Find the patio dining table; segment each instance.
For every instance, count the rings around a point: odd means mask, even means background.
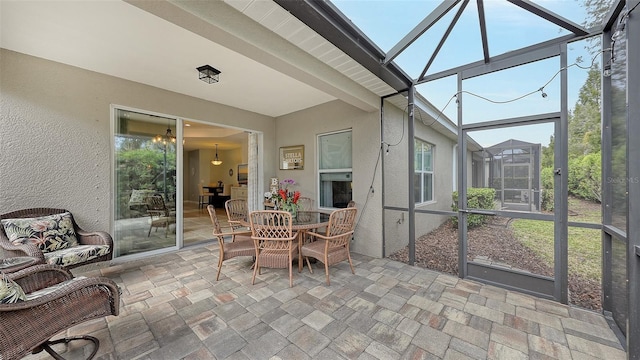
[[[298,211],[296,215],[292,217],[292,230],[298,233],[298,245],[300,250],[305,241],[307,231],[325,227],[329,224],[330,214],[322,211]],[[298,251],[298,255],[299,273],[302,268],[302,257],[300,251]],[[250,228],[250,224],[247,218],[246,220],[240,222],[242,225]]]

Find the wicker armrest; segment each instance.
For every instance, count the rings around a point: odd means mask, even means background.
[[[309,231],[308,233],[307,231],[307,235],[319,238],[330,241],[331,240],[346,237],[344,236],[352,234],[355,232],[353,230],[346,232],[342,233],[332,236],[328,236],[321,234]]]
[[[78,229],[77,234],[78,238],[78,242],[82,245],[109,245],[113,249],[113,241],[111,236],[109,233],[102,231],[98,231],[90,232],[82,230],[83,229]]]
[[[45,259],[43,254],[41,250],[36,245],[31,243],[27,243],[19,245],[15,245],[8,240],[7,238],[0,235],[0,247],[2,250],[0,253],[4,254],[3,258],[18,257],[25,256],[32,257],[40,259],[40,263],[45,263]]]
[[[35,291],[48,287],[73,278],[72,272],[60,266],[45,264],[36,265],[7,275],[9,277],[21,286],[25,293],[29,293]]]
[[[91,297],[89,294],[106,293],[110,300],[111,313],[117,316],[119,312],[120,290],[113,280],[105,277],[87,277],[85,278],[79,278],[47,294],[28,300],[10,304],[0,304],[0,313],[7,311],[25,310],[42,306],[47,306],[48,304],[63,301],[76,301],[72,299],[84,299],[89,301]],[[23,287],[23,289],[27,294],[34,291],[29,291]],[[86,304],[77,303],[78,307]],[[64,316],[64,314],[58,314],[58,316]],[[74,292],[78,296],[73,296]]]

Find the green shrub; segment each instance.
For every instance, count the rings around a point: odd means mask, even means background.
[[[596,152],[572,159],[569,162],[568,189],[569,194],[573,195],[586,200],[596,201],[601,202],[601,152]]]
[[[541,181],[542,185],[541,196],[541,209],[548,211],[553,211],[554,207],[554,176],[552,167],[546,167],[541,170]]]
[[[467,188],[467,208],[480,209],[485,209],[494,210],[494,201],[496,193],[495,189],[491,188]],[[479,226],[487,222],[488,215],[472,214],[467,215],[467,224],[469,228]],[[453,202],[452,207],[453,211],[458,211],[458,193],[456,190],[452,195]],[[457,227],[458,221],[458,217],[452,217],[453,222]]]

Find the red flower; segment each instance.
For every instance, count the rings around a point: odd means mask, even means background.
[[[280,189],[278,192],[280,196],[282,199],[282,201],[286,201],[287,199],[287,194],[285,190],[284,189]]]
[[[293,203],[296,204],[297,204],[297,202],[300,197],[300,193],[299,191],[295,191],[294,194],[293,199]]]

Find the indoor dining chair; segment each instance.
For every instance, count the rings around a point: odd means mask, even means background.
[[[226,260],[240,256],[255,256],[255,248],[251,236],[251,231],[235,231],[231,228],[231,232],[223,232],[219,222],[213,205],[208,205],[207,208],[213,227],[213,236],[217,238],[219,245],[219,254],[218,269],[216,279],[218,282],[223,262]],[[230,236],[232,237],[232,242],[225,242],[225,238]]]
[[[348,260],[352,273],[355,274],[350,254],[350,243],[354,231],[357,208],[353,207],[336,210],[331,213],[327,229],[325,234],[321,234],[313,232],[307,232],[307,235],[317,240],[303,245],[300,250],[301,256],[305,259],[310,272],[313,273],[309,258],[310,257],[314,258],[323,263],[325,267],[326,279],[327,285],[330,285],[329,272],[329,266],[343,261]]]
[[[254,242],[256,260],[254,264],[254,268],[252,280],[253,285],[255,281],[256,274],[261,274],[261,267],[278,268],[288,268],[289,272],[289,279],[290,287],[293,287],[293,279],[292,262],[294,258],[298,256],[298,249],[297,232],[293,232],[292,227],[292,217],[291,213],[284,211],[268,210],[252,211],[249,215],[252,233],[251,237]]]

